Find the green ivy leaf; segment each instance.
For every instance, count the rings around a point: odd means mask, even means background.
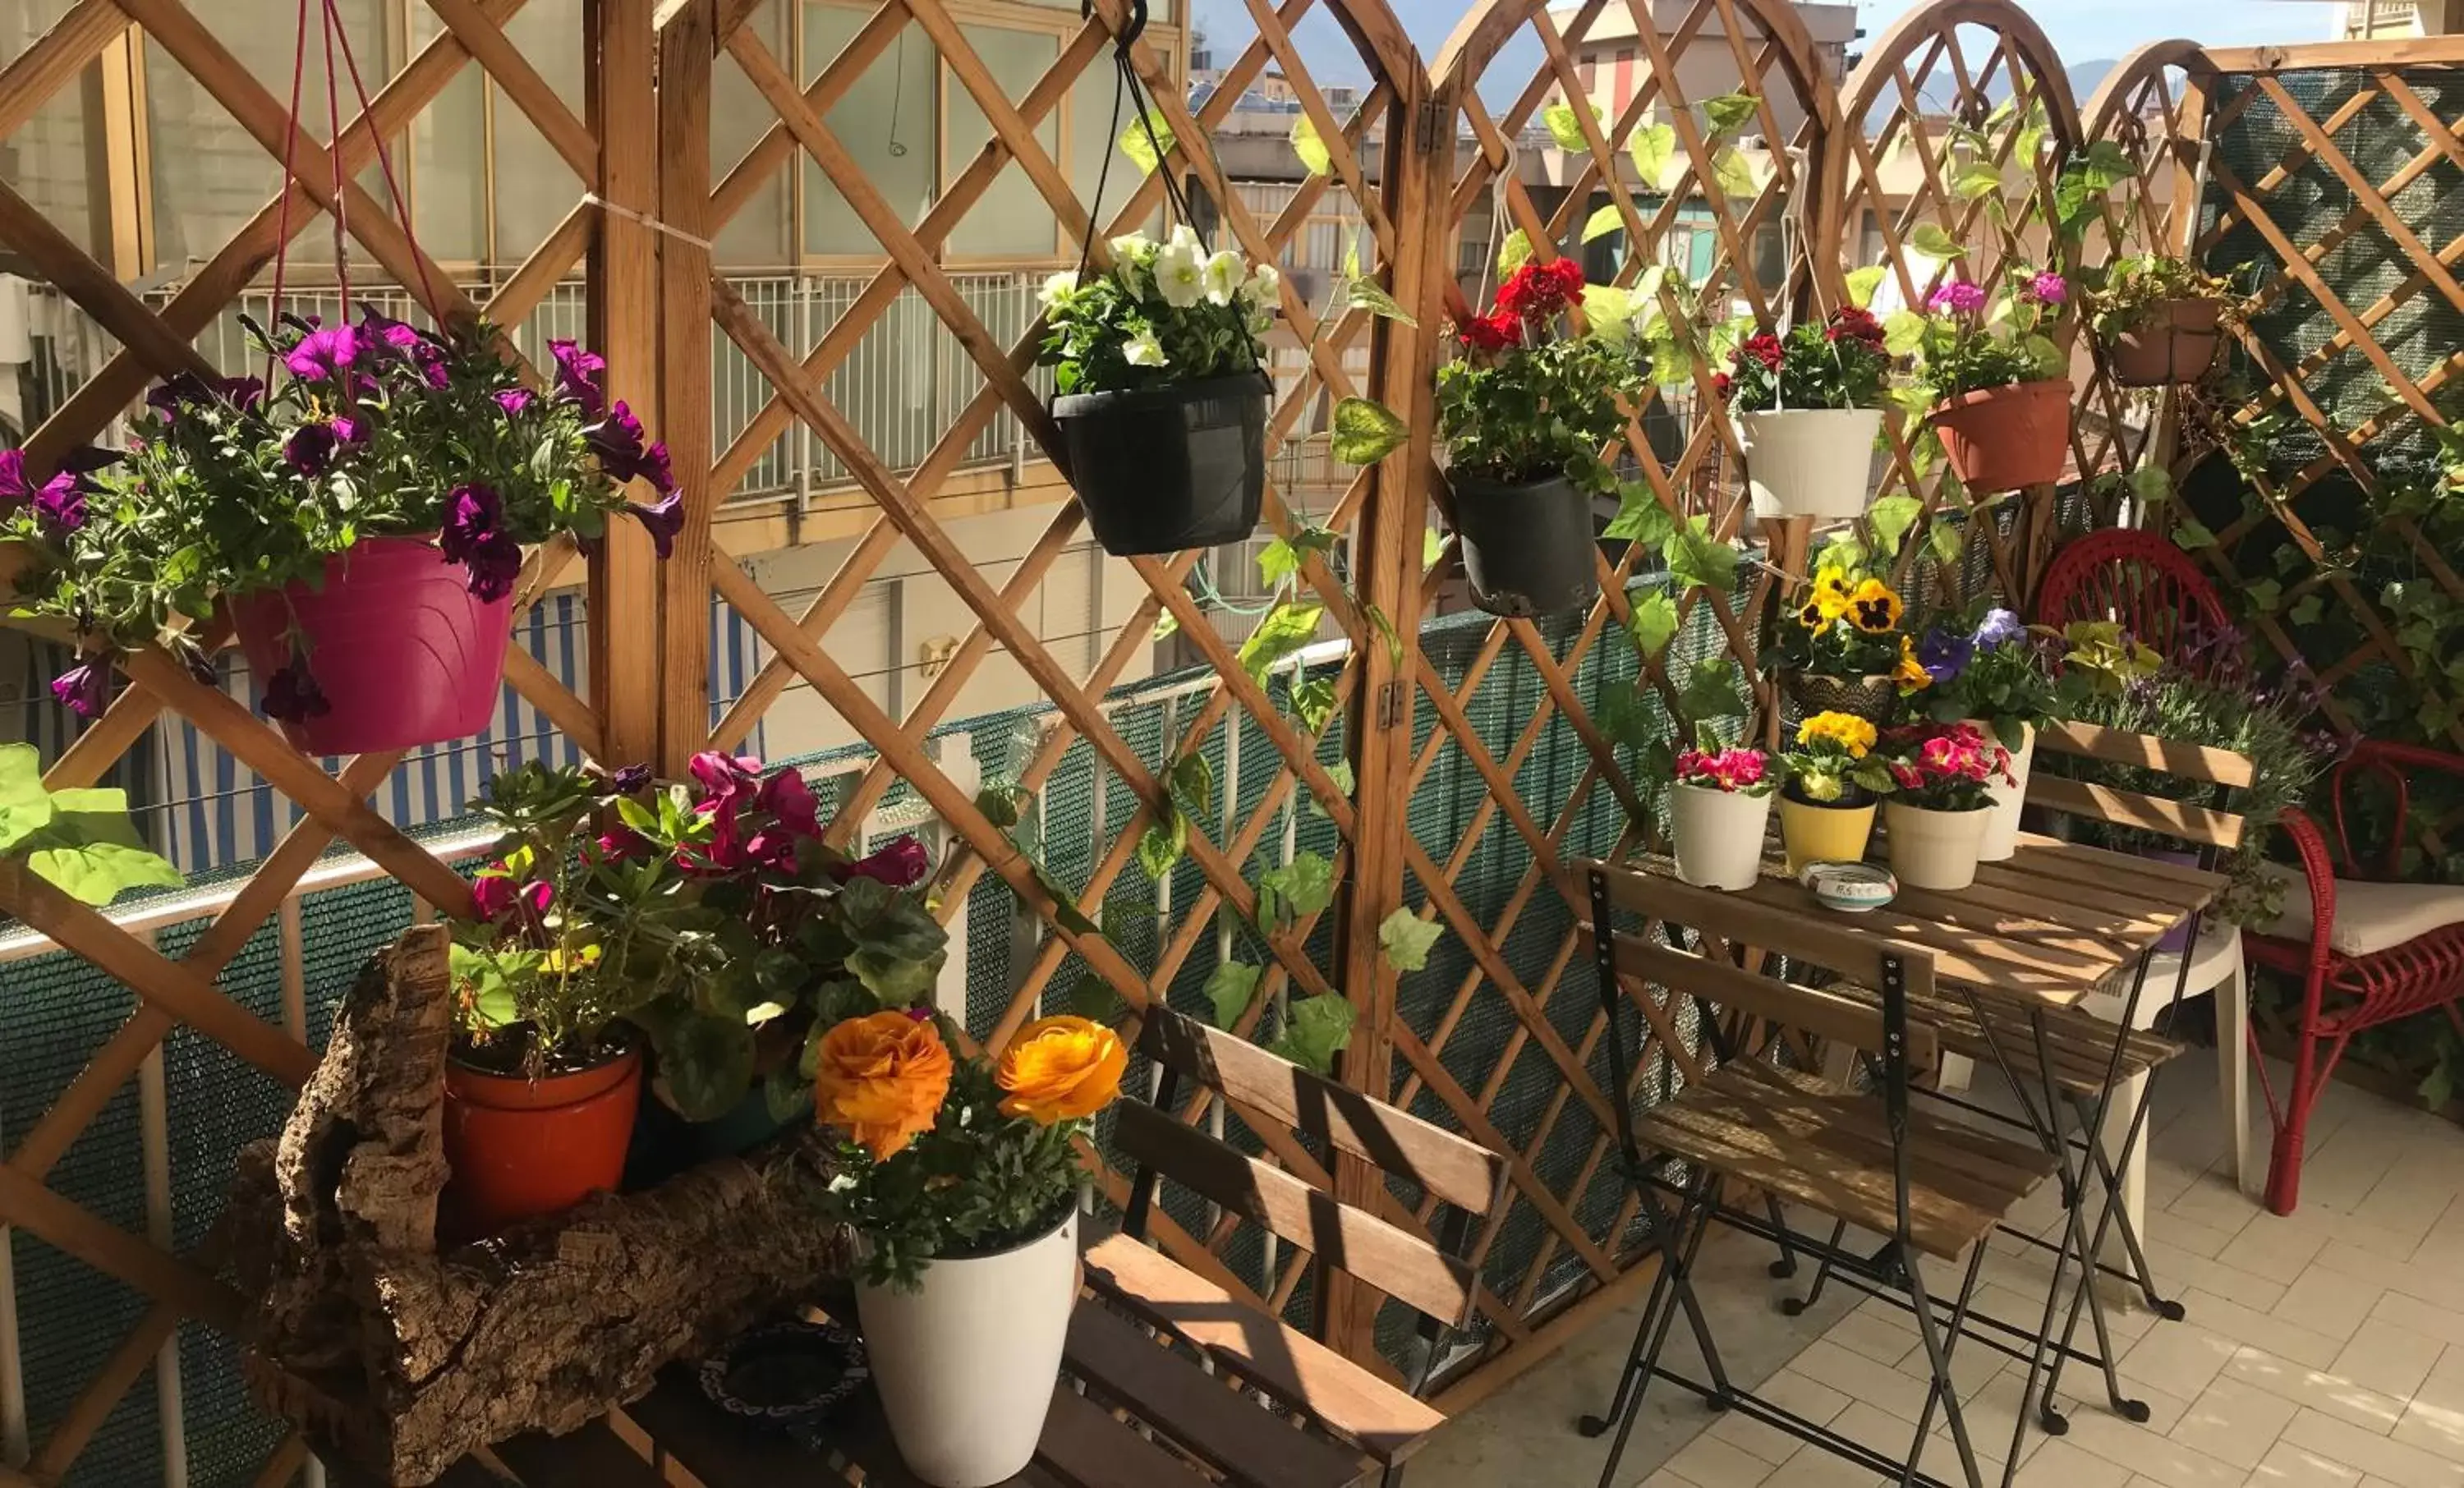
[[[1183,755],[1174,762],[1169,774],[1169,790],[1175,804],[1194,818],[1203,818],[1212,814],[1214,779],[1212,768],[1203,754],[1191,753]]]
[[[1878,499],[1868,510],[1866,517],[1873,538],[1874,551],[1885,559],[1896,556],[1906,534],[1924,514],[1924,503],[1914,495],[1901,493]]]
[[[1675,518],[1659,500],[1649,485],[1639,480],[1619,484],[1620,509],[1604,530],[1603,536],[1612,538],[1624,538],[1653,546],[1665,542],[1675,529]]]
[[[1713,718],[1747,716],[1747,706],[1735,663],[1729,658],[1701,660],[1689,670],[1679,693],[1678,701],[1686,722],[1698,726]]]
[[[1133,120],[1123,130],[1117,141],[1120,151],[1140,168],[1141,174],[1152,174],[1161,163],[1162,153],[1171,151],[1176,142],[1172,130],[1159,112],[1151,108],[1146,111],[1142,120]]]
[[[1114,988],[1089,972],[1080,974],[1065,1001],[1071,1014],[1098,1022],[1110,1022],[1123,1005]]]
[[[2316,624],[2323,611],[2322,596],[2314,591],[2299,599],[2287,613],[2288,622],[2298,626],[2306,626]]]
[[[1753,166],[1743,152],[1731,146],[1723,146],[1713,154],[1711,164],[1712,179],[1724,196],[1749,201],[1757,194],[1759,187]]]
[[[1203,992],[1209,1002],[1216,1027],[1227,1031],[1232,1030],[1248,1008],[1263,974],[1263,968],[1237,961],[1224,961],[1217,965],[1204,983]]]
[[[1311,119],[1305,112],[1295,121],[1288,137],[1295,153],[1310,176],[1325,176],[1331,171],[1331,151],[1318,136]]]
[[[1676,527],[1662,546],[1662,556],[1672,578],[1683,585],[1707,587],[1723,592],[1733,588],[1739,555],[1737,548],[1710,534],[1708,515],[1697,515]]]
[[[174,865],[139,842],[62,842],[31,849],[26,861],[33,873],[82,903],[95,907],[106,906],[126,890],[142,886],[180,887],[186,881]],[[48,844],[55,834],[46,833],[44,839]]]
[[[1927,536],[1928,550],[1936,562],[1945,569],[1949,569],[1958,559],[1962,546],[1962,531],[1958,525],[1948,521],[1938,520],[1930,525]]]
[[[2187,551],[2194,551],[2214,546],[2217,540],[2213,533],[2196,519],[2185,515],[2175,523],[2172,533],[2173,539],[2179,547]]]
[[[1724,138],[1742,129],[1757,116],[1757,98],[1750,93],[1737,92],[1704,100],[1702,107],[1714,139]]]
[[[1932,259],[1947,261],[1965,256],[1966,251],[1940,224],[1926,221],[1918,225],[1908,236],[1909,247]]]
[[[1179,622],[1177,616],[1170,610],[1165,610],[1157,619],[1151,632],[1150,641],[1160,642],[1177,633],[1179,627]]]
[[[1569,152],[1585,152],[1589,146],[1578,116],[1573,105],[1561,102],[1549,105],[1543,112],[1543,121],[1558,147]],[[1595,118],[1598,117],[1595,105]]]
[[[1151,824],[1142,835],[1136,852],[1138,863],[1151,880],[1159,883],[1166,879],[1186,851],[1189,829],[1189,818],[1179,809],[1170,809],[1164,819]]]
[[[1374,280],[1361,275],[1347,280],[1346,300],[1348,309],[1365,311],[1375,317],[1393,320],[1405,325],[1417,327],[1419,321]]]
[[[33,745],[27,743],[0,744],[0,851],[8,851],[50,823],[54,813],[51,798],[42,783],[40,755]]]
[[[1498,253],[1497,268],[1501,277],[1510,275],[1530,259],[1532,251],[1528,234],[1520,228],[1508,232],[1503,240]]]
[[[2244,597],[2252,606],[2262,612],[2274,612],[2282,602],[2282,583],[2273,579],[2248,580],[2243,587]]]
[[[1684,165],[1678,154],[1678,139],[1673,126],[1664,120],[1639,128],[1630,137],[1628,150],[1640,181],[1647,186],[1663,193],[1673,190],[1684,176]]]
[[[1326,858],[1310,850],[1296,852],[1289,864],[1262,872],[1258,884],[1262,915],[1280,927],[1324,910],[1332,901],[1334,886],[1332,864]]]
[[[1301,682],[1291,689],[1291,713],[1307,732],[1313,735],[1322,733],[1333,714],[1336,704],[1336,690],[1332,679],[1317,676]]]
[[[992,785],[980,789],[975,800],[976,809],[996,828],[1005,831],[1018,825],[1021,820],[1021,803],[1026,794],[1015,785]]]
[[[1349,1044],[1356,1013],[1342,996],[1330,993],[1297,1001],[1290,1006],[1285,1030],[1268,1051],[1321,1075],[1332,1074],[1335,1055]]]
[[[1587,243],[1625,230],[1626,224],[1620,208],[1614,202],[1593,211],[1586,220],[1580,234],[1580,242]]]
[[[1314,641],[1325,609],[1321,603],[1285,601],[1268,613],[1240,648],[1237,659],[1251,680],[1263,688],[1271,669]]]
[[[1926,317],[1912,311],[1902,310],[1894,312],[1884,318],[1883,325],[1886,351],[1893,357],[1905,357],[1915,352],[1922,341],[1927,326]]]
[[[1872,265],[1850,271],[1845,277],[1846,294],[1849,304],[1857,308],[1868,308],[1886,273],[1885,266]]]
[[[1977,159],[1964,167],[1954,177],[1950,186],[1951,193],[1961,202],[1971,202],[1980,197],[2000,192],[2005,185],[2000,169],[1988,161]]]
[[[1397,908],[1380,924],[1378,933],[1382,959],[1396,971],[1404,973],[1417,972],[1425,968],[1432,949],[1444,932],[1443,928],[1433,921],[1423,921],[1408,908]]]
[[[1595,721],[1610,739],[1617,744],[1637,748],[1646,746],[1653,737],[1654,724],[1643,702],[1641,682],[1636,681],[1612,683],[1604,688],[1595,715]]]
[[[2133,471],[2129,478],[2129,486],[2133,493],[2143,504],[2156,505],[2170,499],[2174,492],[2174,483],[2168,471],[2161,466],[2149,465]]]
[[[1350,799],[1356,788],[1353,768],[1348,760],[1338,760],[1325,767],[1329,779],[1345,799]],[[1331,813],[1315,792],[1310,791],[1309,811],[1314,817],[1331,818]]]
[[[1424,572],[1436,566],[1442,557],[1444,550],[1444,536],[1436,528],[1426,528],[1424,532],[1422,551],[1422,564]]]
[[[1364,398],[1349,397],[1340,401],[1334,409],[1331,451],[1337,461],[1355,466],[1372,465],[1404,443],[1410,430],[1399,417],[1380,404]]]
[[[1633,607],[1629,632],[1639,652],[1646,658],[1655,658],[1661,654],[1672,642],[1680,626],[1678,607],[1673,598],[1665,591],[1654,591],[1643,596]]]

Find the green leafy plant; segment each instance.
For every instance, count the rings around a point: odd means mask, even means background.
[[[0,453],[0,536],[20,541],[31,560],[18,577],[11,615],[66,621],[84,657],[53,685],[55,698],[84,718],[107,704],[113,653],[160,643],[196,670],[205,667],[188,626],[210,620],[228,600],[323,581],[328,562],[365,536],[433,536],[444,559],[464,566],[472,594],[492,602],[512,592],[527,546],[565,532],[586,542],[601,537],[610,514],[628,510],[645,524],[664,558],[684,519],[664,445],[650,444],[625,402],[605,400],[601,357],[555,340],[556,385],[543,393],[524,383],[483,327],[438,336],[367,310],[360,322],[326,326],[287,315],[272,333],[243,317],[252,339],[287,373],[270,395],[261,379],[176,377],[154,389],[126,455],[84,451],[40,481],[16,449]],[[303,718],[322,701],[310,669],[311,638],[293,628],[291,664],[264,681],[269,714]],[[628,503],[623,487],[638,478],[660,493],[654,504]]]
[[[1564,328],[1567,313],[1580,304],[1585,288],[1579,265],[1562,257],[1547,264],[1528,263],[1499,286],[1492,313],[1455,328],[1461,354],[1437,372],[1438,430],[1448,450],[1450,472],[1508,485],[1525,485],[1563,477],[1603,494],[1614,488],[1614,472],[1601,452],[1623,429],[1627,415],[1622,400],[1640,395],[1639,369],[1628,348],[1595,330],[1575,335]]]
[[[1113,238],[1109,245],[1113,261],[1111,271],[1085,278],[1075,270],[1053,274],[1038,294],[1046,324],[1038,362],[1054,368],[1054,386],[1062,393],[1116,391],[1169,386],[1256,371],[1265,362],[1262,339],[1272,324],[1278,307],[1280,274],[1271,264],[1255,266],[1229,248],[1209,253],[1187,224],[1177,224],[1163,243],[1139,233]]]
[[[31,743],[0,744],[0,857],[22,859],[31,872],[82,903],[99,908],[133,887],[180,887],[186,881],[169,862],[146,848],[128,817],[126,792],[109,788],[66,788],[55,791],[44,786],[39,754]]]

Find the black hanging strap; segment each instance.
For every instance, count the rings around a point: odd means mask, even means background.
[[[1113,154],[1117,152],[1121,130],[1120,115],[1125,98],[1138,106],[1136,123],[1154,153],[1173,217],[1199,230],[1180,184],[1166,163],[1164,150],[1153,127],[1153,103],[1131,60],[1130,48],[1137,42],[1148,23],[1147,0],[1128,0],[1128,22],[1116,35],[1112,56],[1116,84],[1107,143],[1093,199],[1089,208],[1078,270],[1082,279],[1090,266],[1093,238],[1099,230],[1103,202]],[[1093,0],[1081,0],[1082,19],[1093,18]]]

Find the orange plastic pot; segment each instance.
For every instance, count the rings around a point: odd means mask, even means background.
[[[1981,389],[1953,396],[1935,406],[1930,417],[1941,437],[1948,465],[1966,488],[1973,492],[1991,492],[2054,483],[2061,478],[2069,447],[2073,384],[2066,379],[2051,379]]]
[[[564,1210],[596,1192],[615,1190],[620,1184],[640,1099],[642,1063],[639,1048],[629,1048],[602,1064],[536,1081],[487,1072],[451,1060],[447,1064],[444,1109],[444,1144],[451,1173],[439,1221],[449,1243],[490,1236],[519,1220]]]
[[[2143,387],[2196,383],[2210,371],[2221,348],[2220,304],[2210,299],[2168,300],[2146,306],[2137,320],[2117,336],[2107,349],[2107,362],[2117,383],[2128,386]]]

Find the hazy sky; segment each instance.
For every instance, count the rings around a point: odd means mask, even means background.
[[[2327,38],[2341,21],[2341,6],[2309,0],[2216,0],[2194,6],[2165,4],[2158,0],[2035,0],[2026,6],[2067,61],[2119,58],[2145,42],[2181,36],[2218,47]],[[1859,19],[1871,38],[1910,7],[1896,0],[1859,0]]]

